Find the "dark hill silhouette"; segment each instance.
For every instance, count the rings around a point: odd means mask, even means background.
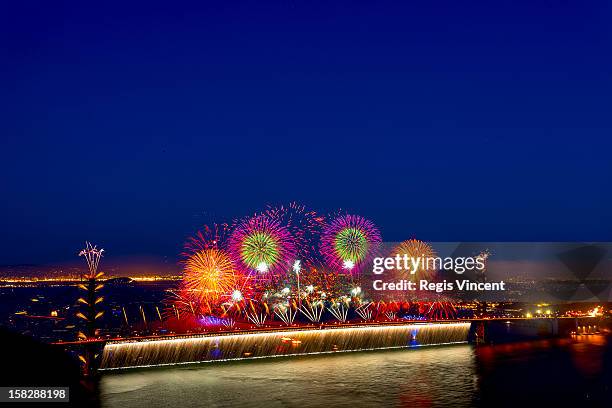
[[[81,381],[79,364],[59,347],[41,343],[32,338],[11,332],[4,328],[0,327],[0,361],[2,361],[0,377],[0,386],[7,386],[23,387],[32,386],[61,386],[70,388],[70,403],[58,403],[54,404],[40,403],[31,403],[37,406],[46,406],[79,407],[83,406],[94,407],[98,406],[95,388],[95,380]],[[29,405],[25,402],[6,405],[13,405],[21,407]]]

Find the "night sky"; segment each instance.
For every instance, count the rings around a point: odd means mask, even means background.
[[[366,216],[379,225],[386,240],[417,238],[433,241],[612,241],[612,121],[612,9],[606,2],[554,1],[411,2],[256,2],[203,1],[197,6],[178,6],[172,2],[111,6],[96,2],[6,1],[0,6],[1,202],[0,264],[55,262],[73,258],[85,239],[101,244],[110,254],[176,256],[185,238],[203,223],[229,221],[272,204],[296,200],[325,213],[341,208]]]

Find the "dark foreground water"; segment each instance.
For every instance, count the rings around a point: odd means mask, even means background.
[[[432,347],[410,350],[355,353],[274,359],[245,362],[204,364],[197,366],[128,371],[105,374],[100,382],[100,402],[103,407],[299,407],[459,407],[482,406],[612,406],[612,349],[604,336],[590,336],[579,340],[563,339],[478,347],[467,345]]]

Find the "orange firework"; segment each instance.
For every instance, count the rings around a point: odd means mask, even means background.
[[[408,266],[411,271],[415,269],[413,265],[418,265],[415,272],[412,276],[418,279],[427,279],[432,278],[436,271],[436,263],[430,261],[437,257],[435,250],[428,244],[422,241],[415,239],[411,239],[402,242],[393,250],[393,256],[398,255],[403,259],[405,255],[407,258]]]
[[[184,263],[184,288],[190,294],[190,298],[194,298],[203,303],[212,304],[219,302],[222,296],[229,296],[236,287],[238,282],[238,278],[234,264],[230,256],[225,251],[212,248],[195,251]]]

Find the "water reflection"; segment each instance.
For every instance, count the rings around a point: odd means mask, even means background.
[[[544,406],[565,407],[610,406],[612,381],[612,348],[604,336],[582,336],[574,339],[558,339],[478,347],[467,345],[443,346],[405,350],[283,358],[243,362],[202,364],[198,366],[115,372],[103,375],[100,386],[101,405],[107,407],[251,407],[404,407],[457,407]]]
[[[610,386],[612,382],[612,357],[610,345],[604,336],[597,335],[568,339],[555,339],[481,347],[476,349],[477,374],[479,379],[477,399],[474,404],[482,406],[573,406],[577,407],[592,406],[610,406]]]
[[[341,354],[311,357],[299,357],[234,363],[206,364],[195,367],[130,371],[105,375],[102,380],[101,389],[102,406],[114,407],[195,406],[220,407],[251,406],[280,407],[319,407],[323,406],[348,407],[396,406],[417,407],[441,406],[458,407],[471,407],[475,390],[475,365],[473,349],[467,345],[460,345],[411,350]]]

